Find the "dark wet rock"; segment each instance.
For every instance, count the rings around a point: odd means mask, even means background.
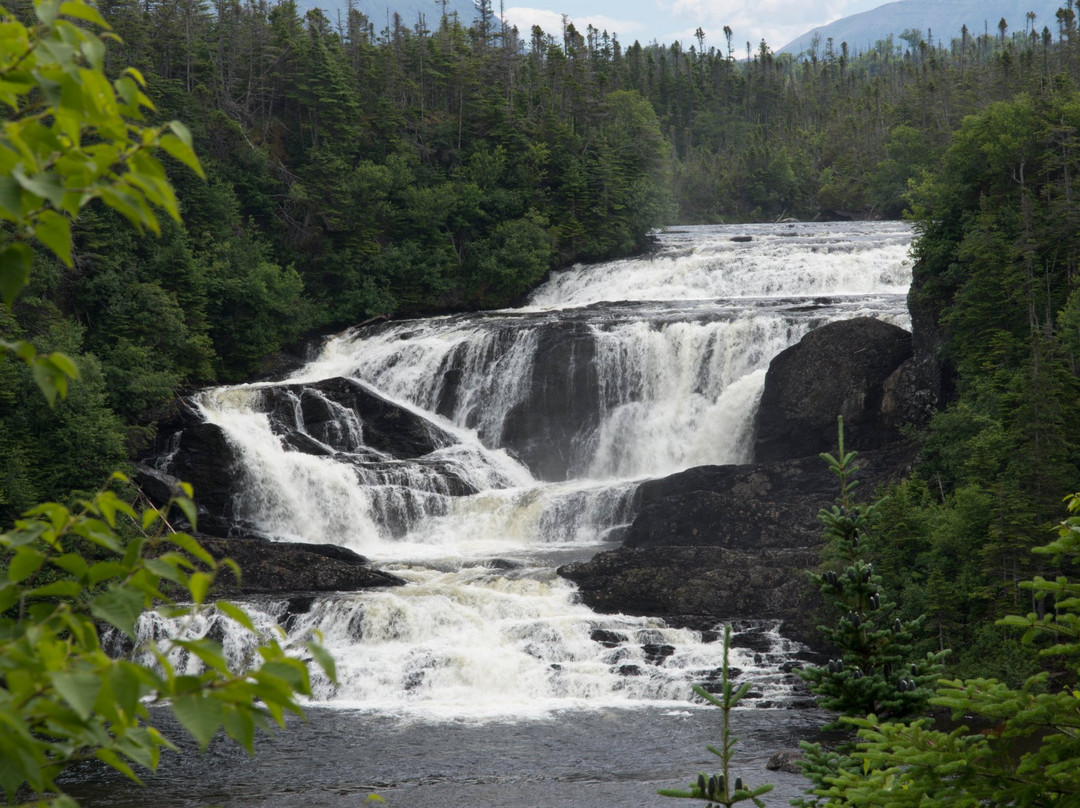
[[[821,600],[808,584],[805,571],[817,565],[822,538],[816,512],[835,498],[837,481],[819,457],[778,463],[695,468],[666,478],[643,483],[639,492],[642,507],[621,548],[601,553],[589,561],[562,566],[558,573],[577,583],[582,600],[597,611],[661,616],[674,624],[707,630],[732,619],[781,619],[783,634],[812,646],[820,646],[815,611]],[[902,444],[859,455],[861,494],[871,497],[878,486],[907,473],[918,451],[914,445]],[[734,645],[742,644],[762,653],[771,650],[766,634],[736,633]]]
[[[500,442],[541,480],[565,481],[583,458],[582,444],[599,422],[600,404],[600,389],[595,360],[597,344],[588,323],[570,321],[545,328],[539,337],[528,392],[524,399],[510,410],[505,418]]]
[[[674,654],[675,650],[674,646],[666,644],[654,644],[648,643],[642,645],[642,649],[645,659],[648,664],[657,665],[661,664],[664,660]]]
[[[819,456],[766,464],[697,467],[664,478],[643,482],[638,490],[639,512],[625,535],[624,548],[646,548],[672,545],[722,547],[746,551],[819,547],[822,531],[816,513],[835,498],[837,490],[836,478]],[[860,454],[856,460],[863,495],[870,496],[876,487],[906,474],[914,462],[918,447],[906,443]]]
[[[783,634],[799,639],[815,636],[815,620],[808,618],[815,602],[805,583],[805,570],[817,563],[817,549],[793,550],[764,549],[755,553],[718,547],[660,546],[644,548],[626,548],[600,553],[591,560],[562,566],[558,573],[578,584],[583,601],[598,611],[665,617],[677,625],[713,624],[732,617],[783,618]]]
[[[799,749],[785,749],[778,751],[771,756],[766,764],[766,769],[770,771],[780,771],[797,774],[802,774],[802,769],[799,762],[803,759],[803,752]]]
[[[745,243],[752,242],[753,237],[748,235],[740,235],[738,236],[734,236],[730,238],[731,242],[741,243]]]
[[[200,544],[217,559],[229,557],[239,565],[242,574],[239,582],[227,571],[220,574],[217,581],[218,591],[227,594],[246,594],[300,592],[354,591],[368,588],[405,585],[405,581],[393,575],[370,567],[363,557],[348,549],[333,545],[312,545],[271,541],[257,538],[226,538],[199,536]],[[299,606],[301,601],[294,598]]]
[[[198,515],[198,527],[203,532],[216,535],[228,535],[238,521],[234,509],[235,498],[242,486],[239,457],[219,427],[205,422],[192,406],[184,403],[167,426],[169,433],[162,433],[158,440],[159,449],[167,453],[168,462],[161,468],[148,462],[135,465],[135,482],[158,507],[164,505],[179,491],[180,481],[188,482],[193,489]],[[185,525],[182,514],[178,512],[168,515],[181,525]]]
[[[855,216],[852,212],[833,209],[827,209],[823,208],[817,213],[813,219],[814,222],[842,222],[854,220]]]
[[[901,439],[900,427],[906,422],[904,408],[896,406],[896,393],[903,389],[902,374],[891,382],[887,414],[882,411],[886,383],[902,364],[913,357],[911,334],[897,327],[873,318],[857,318],[824,325],[806,335],[800,342],[777,355],[770,364],[756,420],[755,460],[765,462],[816,456],[835,447],[837,415],[844,416],[846,447],[859,451],[880,448]]]
[[[272,427],[279,434],[291,434],[301,427],[308,435],[338,451],[352,452],[363,446],[396,459],[413,459],[457,442],[455,438],[423,417],[388,400],[357,380],[338,377],[311,383],[275,386],[263,389],[259,409],[270,414]],[[358,434],[349,429],[349,413],[356,418],[362,432],[362,443]]]
[[[515,560],[499,558],[495,558],[484,561],[482,566],[489,569],[501,571],[509,571],[523,568],[523,563]]]
[[[288,448],[301,453],[316,456],[332,456],[336,453],[333,448],[301,432],[292,432],[282,436],[282,441]]]
[[[626,637],[619,633],[604,629],[593,629],[590,634],[590,638],[604,647],[609,648],[615,648],[620,646],[626,642]]]
[[[731,647],[736,648],[742,648],[755,651],[759,653],[768,653],[772,651],[773,641],[770,635],[760,631],[746,631],[732,636],[731,643]]]

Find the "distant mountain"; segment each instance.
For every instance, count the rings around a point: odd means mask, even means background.
[[[353,0],[353,6],[366,15],[375,28],[376,34],[389,27],[394,13],[398,13],[404,26],[411,29],[423,14],[427,29],[432,30],[437,28],[443,12],[441,0]],[[331,22],[336,24],[339,19],[343,22],[346,16],[348,5],[347,0],[298,0],[297,6],[301,15],[316,7],[320,8]],[[463,26],[469,27],[476,16],[476,7],[473,0],[446,0],[446,14],[450,15],[456,12]],[[496,13],[499,5],[493,3]]]
[[[1035,12],[1035,27],[1039,32],[1045,26],[1057,36],[1056,10],[1064,5],[1064,0],[899,0],[865,12],[846,17],[807,32],[777,51],[796,55],[809,50],[814,36],[820,35],[819,53],[823,52],[827,40],[831,37],[838,53],[842,42],[847,42],[852,53],[868,51],[877,42],[892,34],[896,40],[907,29],[918,29],[925,39],[929,30],[935,41],[948,41],[959,37],[964,24],[974,36],[988,32],[996,36],[999,21],[1004,18],[1008,25],[1008,32],[1024,31],[1028,25],[1027,12]]]

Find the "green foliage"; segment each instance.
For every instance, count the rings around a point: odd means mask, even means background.
[[[885,600],[881,576],[876,574],[868,559],[866,535],[882,500],[868,504],[854,502],[856,452],[844,452],[842,417],[838,419],[838,453],[821,455],[840,482],[840,493],[834,506],[819,513],[827,543],[825,552],[826,566],[840,566],[810,576],[821,592],[830,611],[837,615],[837,623],[818,626],[823,639],[840,653],[824,667],[807,667],[799,672],[823,708],[848,716],[873,714],[900,718],[924,711],[934,683],[941,672],[942,653],[928,654],[922,660],[912,656],[912,640],[920,631],[925,617],[903,620],[896,613],[896,604]],[[837,728],[835,722],[826,728]]]
[[[141,125],[144,110],[152,109],[141,73],[131,68],[111,83],[105,76],[105,44],[101,38],[72,20],[109,28],[96,9],[82,0],[40,0],[32,6],[36,20],[28,26],[6,12],[0,12],[0,103],[6,107],[0,139],[0,217],[7,225],[0,251],[0,300],[9,307],[29,280],[33,253],[28,242],[41,244],[66,266],[72,267],[71,221],[91,200],[100,199],[139,228],[161,232],[155,206],[178,218],[178,203],[155,151],[164,151],[201,174],[188,129],[177,121],[160,128]],[[78,372],[62,354],[40,356],[29,343],[0,340],[0,352],[10,351],[30,365],[37,382],[50,401],[67,392],[67,380]]]
[[[149,608],[173,618],[191,617],[203,609],[216,578],[223,572],[240,575],[234,562],[216,560],[189,535],[173,531],[157,508],[137,511],[108,488],[70,508],[53,501],[28,509],[0,539],[0,785],[7,799],[72,807],[56,780],[73,763],[94,758],[138,781],[137,768],[153,770],[170,742],[151,722],[150,705],[164,702],[203,749],[221,729],[253,753],[255,731],[284,723],[286,712],[300,713],[298,698],[311,693],[307,664],[283,648],[277,637],[256,637],[257,658],[229,662],[220,644],[207,638],[174,637],[161,643],[139,641],[135,624]],[[96,9],[78,0],[38,0],[33,7],[38,22],[28,27],[3,11],[0,20],[0,100],[10,108],[0,135],[0,216],[6,223],[0,248],[1,353],[13,352],[25,365],[0,364],[0,448],[6,458],[0,484],[0,515],[52,491],[70,491],[123,457],[120,423],[105,403],[107,373],[93,355],[80,353],[83,331],[48,302],[24,296],[15,310],[16,297],[29,285],[34,243],[43,245],[68,268],[75,268],[70,223],[95,198],[142,229],[163,233],[154,206],[178,218],[178,203],[155,152],[161,150],[201,174],[186,128],[177,123],[152,129],[135,122],[150,105],[139,72],[128,69],[112,85],[104,77],[104,42],[64,17],[105,26]],[[174,366],[186,361],[193,376],[208,357],[199,329],[198,280],[180,229],[167,229],[161,262],[146,261],[148,273],[173,274],[173,295],[154,283],[125,284],[109,273],[99,274],[107,326],[118,330],[112,341],[139,370],[140,348],[173,350]],[[152,667],[112,657],[103,650],[99,634],[108,629],[122,633],[156,661]],[[179,648],[201,662],[202,673],[179,673],[168,656]],[[196,525],[190,486],[184,486],[164,512],[175,506]],[[221,602],[216,609],[254,634],[252,620],[241,608]],[[333,679],[333,661],[319,645],[310,642],[306,650]],[[44,393],[53,410],[33,405],[32,385]],[[58,351],[44,356],[24,336]],[[147,383],[147,376],[136,376],[124,393]],[[83,379],[68,396],[68,378]]]
[[[1023,585],[1037,602],[1053,603],[1053,608],[1004,618],[998,624],[1023,631],[1024,642],[1052,667],[1052,674],[1040,672],[1015,688],[989,678],[944,681],[931,703],[951,711],[955,721],[977,721],[985,728],[974,732],[966,724],[949,731],[935,729],[925,720],[908,724],[881,722],[874,716],[848,721],[859,730],[860,742],[852,757],[862,765],[838,772],[821,793],[832,806],[902,806],[1071,805],[1080,800],[1080,775],[1074,763],[1080,757],[1077,683],[1080,679],[1080,585],[1063,574],[1050,579],[1037,576]],[[1074,569],[1080,557],[1080,494],[1068,498],[1070,517],[1060,524],[1057,540],[1035,549],[1037,554]]]
[[[941,671],[945,651],[929,652],[921,658],[914,653],[913,640],[920,634],[926,615],[903,619],[895,603],[885,600],[881,576],[875,573],[869,555],[871,528],[881,510],[890,504],[886,498],[867,504],[854,501],[856,452],[845,452],[842,416],[838,418],[838,449],[836,455],[821,454],[840,483],[840,494],[832,507],[818,512],[827,542],[823,555],[826,565],[836,568],[810,574],[831,612],[838,615],[836,623],[818,626],[821,637],[840,654],[823,667],[811,666],[798,671],[822,707],[840,715],[824,729],[841,729],[849,719],[871,715],[899,719],[925,712]],[[859,771],[860,763],[850,755],[850,743],[833,750],[816,743],[803,742],[803,773],[813,784],[809,795],[792,803],[803,808],[826,805],[831,783],[841,774]]]
[[[53,502],[33,508],[0,537],[0,722],[0,782],[9,802],[32,799],[32,794],[50,796],[51,804],[71,805],[56,780],[75,761],[97,759],[137,781],[139,769],[155,769],[162,750],[175,747],[152,722],[151,705],[165,704],[203,749],[221,729],[253,754],[255,731],[283,724],[286,712],[301,713],[297,697],[311,693],[307,666],[274,637],[258,637],[258,658],[229,663],[219,643],[208,638],[139,641],[135,623],[148,608],[173,618],[190,617],[209,607],[208,594],[219,574],[240,575],[233,562],[215,560],[189,535],[172,531],[158,509],[135,510],[110,490],[105,490],[71,510]],[[138,643],[136,651],[154,656],[157,665],[149,667],[109,656],[102,648],[99,633],[108,626]],[[171,665],[169,652],[183,648],[204,665],[202,674],[182,674]],[[219,602],[216,610],[254,634],[249,615],[235,605]],[[171,502],[194,522],[195,509],[188,487]],[[333,662],[313,641],[306,650],[333,678]]]
[[[661,789],[658,793],[663,796],[693,799],[706,802],[710,806],[730,806],[750,800],[759,808],[764,808],[764,802],[758,798],[774,789],[771,783],[755,787],[744,784],[741,776],[731,780],[731,763],[737,738],[733,736],[731,729],[731,713],[750,689],[751,683],[746,682],[736,688],[730,678],[729,659],[731,628],[726,624],[723,641],[723,652],[719,695],[714,695],[700,686],[695,686],[694,691],[708,703],[719,708],[722,712],[721,742],[719,747],[710,745],[706,748],[721,760],[721,773],[712,775],[699,774],[695,782],[689,784],[687,790],[671,789]]]

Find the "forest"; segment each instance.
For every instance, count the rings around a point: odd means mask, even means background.
[[[275,353],[367,319],[509,306],[555,268],[648,250],[650,232],[666,224],[774,220],[782,217],[909,218],[916,230],[914,308],[931,313],[948,373],[948,403],[928,427],[920,466],[876,508],[869,547],[876,569],[907,619],[926,614],[920,652],[954,651],[944,661],[952,676],[996,676],[1014,684],[1045,667],[1015,632],[994,622],[1012,612],[1046,614],[1055,604],[1021,584],[1061,570],[1053,558],[1033,554],[1064,516],[1063,496],[1080,489],[1080,214],[1074,186],[1080,176],[1080,33],[1072,0],[1051,20],[1001,20],[994,33],[953,32],[947,39],[912,30],[860,54],[830,39],[797,58],[774,55],[767,45],[736,47],[733,31],[699,32],[690,44],[626,44],[592,26],[581,32],[567,19],[559,32],[507,30],[484,0],[475,19],[395,20],[381,32],[355,8],[339,20],[315,10],[301,17],[292,0],[105,0],[98,6],[120,39],[110,44],[105,69],[138,68],[161,123],[178,117],[190,126],[206,182],[174,162],[168,166],[183,221],[164,220],[160,238],[142,238],[117,206],[89,205],[72,228],[72,265],[38,252],[27,287],[12,308],[0,307],[0,336],[71,356],[82,379],[52,411],[38,405],[32,369],[8,357],[0,363],[0,519],[5,525],[33,504],[90,492],[147,446],[178,393],[209,383],[239,381],[269,370]],[[26,2],[7,6],[16,18],[33,14]]]

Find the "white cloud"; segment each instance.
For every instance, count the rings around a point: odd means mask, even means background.
[[[518,28],[520,36],[527,41],[533,25],[538,25],[546,33],[560,40],[562,35],[562,14],[553,10],[524,7],[512,7],[504,10],[504,17],[507,23]],[[605,15],[571,15],[567,15],[582,35],[590,23],[595,29],[619,35],[620,40],[627,40],[627,36],[644,30],[646,26],[640,22],[632,20],[618,20]]]
[[[723,29],[727,25],[733,30],[732,44],[737,58],[744,58],[747,41],[755,53],[762,38],[774,51],[811,29],[880,4],[884,0],[825,0],[818,2],[803,0],[574,0],[579,13],[567,10],[569,17],[581,33],[590,24],[599,30],[618,35],[625,46],[637,39],[643,43],[680,41],[687,47],[694,43],[694,33],[700,27],[706,34],[706,46],[723,50],[726,46]],[[562,10],[528,7],[513,7],[503,11],[507,22],[517,27],[522,38],[527,40],[533,25],[539,25],[547,34],[560,38],[562,29]]]
[[[699,26],[705,31],[709,45],[719,48],[724,47],[723,27],[728,26],[733,30],[733,45],[737,54],[744,53],[746,41],[754,51],[763,38],[774,51],[811,28],[826,24],[856,11],[867,3],[854,0],[830,0],[824,3],[809,3],[804,0],[758,0],[749,4],[743,0],[668,0],[663,3],[674,21],[691,26],[691,32]]]

